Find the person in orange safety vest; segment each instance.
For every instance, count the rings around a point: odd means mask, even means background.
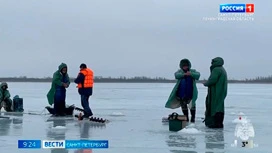
[[[92,94],[93,90],[94,78],[93,72],[91,69],[87,68],[87,65],[83,63],[83,64],[80,65],[80,71],[77,77],[74,81],[77,85],[78,83],[77,89],[78,87],[78,93],[80,94],[81,98],[81,104],[84,110],[84,114],[83,117],[89,117],[93,115],[93,113],[89,105],[89,98]]]

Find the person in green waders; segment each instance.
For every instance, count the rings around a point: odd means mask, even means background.
[[[0,111],[3,106],[4,108],[7,112],[11,112],[12,111],[11,107],[12,109],[12,100],[10,98],[10,93],[8,89],[8,84],[6,82],[2,82],[0,86],[0,104],[1,102]]]
[[[57,116],[65,116],[66,100],[66,88],[68,88],[70,84],[70,79],[67,72],[67,66],[65,63],[61,63],[58,68],[58,69],[53,75],[53,77],[51,87],[47,95],[48,102],[50,105],[54,104],[54,115]]]
[[[191,123],[195,123],[196,105],[196,101],[198,96],[198,92],[196,84],[196,80],[199,80],[200,76],[200,73],[194,69],[191,68],[191,62],[187,59],[182,59],[179,65],[180,69],[176,72],[175,73],[175,79],[177,79],[177,82],[172,91],[165,106],[166,108],[175,109],[181,107],[183,114],[187,117],[187,121],[189,121],[189,118],[188,103],[191,114]]]
[[[227,75],[226,71],[223,66],[224,62],[223,58],[219,57],[217,57],[213,59],[212,60],[210,68],[211,73],[208,80],[204,84],[204,86],[208,87],[208,93],[206,99],[206,106],[205,119],[204,121],[206,126],[210,128],[222,128],[224,127],[223,123],[224,119],[224,102],[227,95],[227,91],[228,85]]]

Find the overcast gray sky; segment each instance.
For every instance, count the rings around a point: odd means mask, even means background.
[[[0,0],[0,48],[1,52],[0,69],[0,77],[17,76],[42,77],[51,76],[61,62],[68,64],[68,73],[73,77],[77,75],[79,69],[79,65],[83,62],[93,69],[96,76],[144,76],[173,78],[173,73],[177,70],[180,59],[187,58],[191,60],[193,67],[201,72],[201,78],[207,78],[212,57],[220,56],[225,59],[225,67],[230,78],[236,78],[240,79],[261,76],[266,76],[272,74],[271,46],[272,42],[272,0],[252,1],[239,1],[239,3],[255,3],[254,22],[211,22],[203,21],[202,17],[216,17],[219,12],[219,3],[237,3],[237,1],[231,1],[212,0],[203,2],[202,0],[187,1],[183,0],[69,0]]]

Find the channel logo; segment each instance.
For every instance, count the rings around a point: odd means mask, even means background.
[[[254,4],[220,4],[220,13],[254,13],[255,9],[255,8]]]
[[[65,140],[43,140],[42,143],[42,148],[46,149],[57,148],[65,148]]]

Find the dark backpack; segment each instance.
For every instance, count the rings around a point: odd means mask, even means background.
[[[23,106],[23,98],[19,98],[19,97],[17,94],[13,99],[13,111],[16,112],[23,112],[24,111]]]

